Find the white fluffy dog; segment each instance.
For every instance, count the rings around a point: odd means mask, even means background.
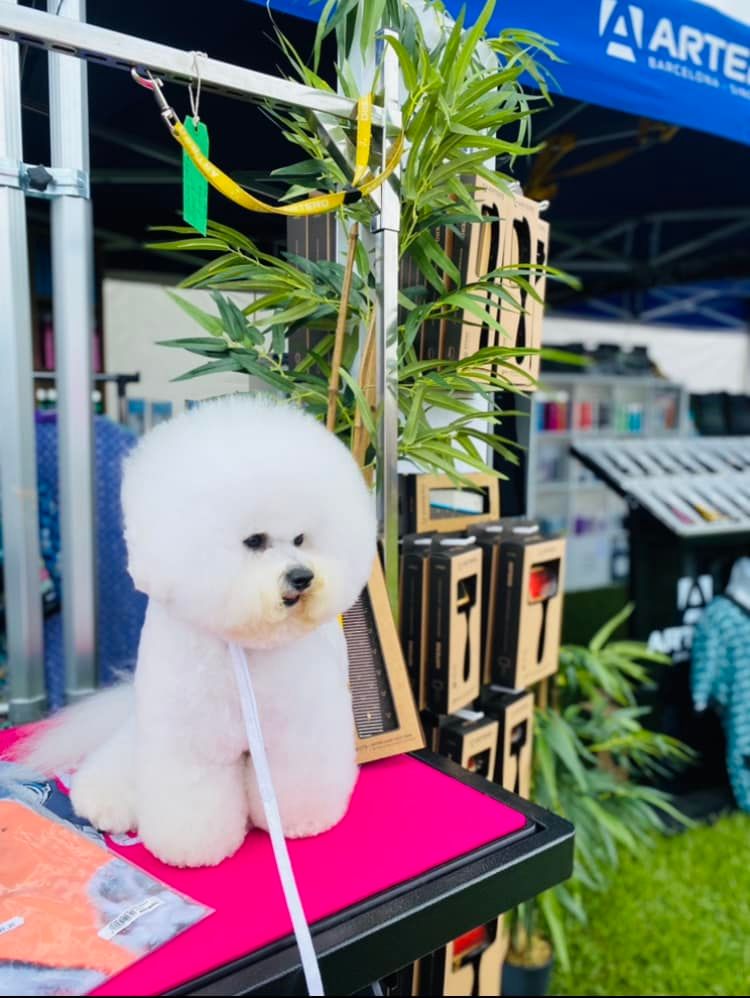
[[[367,581],[374,560],[376,531],[373,504],[361,472],[345,447],[320,424],[297,408],[256,397],[232,396],[205,404],[149,432],[127,461],[122,492],[130,571],[137,587],[151,597],[141,637],[134,681],[103,691],[62,713],[23,751],[27,763],[46,773],[77,767],[70,786],[74,809],[98,828],[117,833],[136,827],[144,844],[161,860],[177,866],[213,865],[232,854],[242,842],[249,824],[265,827],[227,642],[236,642],[245,648],[286,836],[308,836],[327,830],[344,816],[357,776],[354,729],[345,640],[338,616],[354,603]]]

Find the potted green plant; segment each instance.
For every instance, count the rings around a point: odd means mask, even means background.
[[[397,29],[398,37],[388,41],[396,50],[403,80],[403,118],[407,149],[400,183],[401,217],[399,256],[410,260],[417,277],[411,287],[401,288],[398,367],[400,420],[398,453],[418,470],[444,472],[461,481],[460,466],[495,474],[493,451],[514,464],[519,460],[511,442],[497,430],[506,414],[498,400],[506,390],[516,391],[506,373],[522,351],[503,345],[488,347],[460,360],[420,360],[415,343],[424,324],[465,317],[504,333],[487,300],[513,302],[507,286],[514,283],[536,298],[528,279],[533,266],[494,270],[467,286],[435,232],[467,222],[488,223],[474,202],[474,176],[505,189],[512,181],[507,171],[513,158],[530,154],[530,117],[547,99],[546,78],[536,56],[555,57],[547,42],[535,34],[510,29],[488,39],[485,31],[495,4],[489,0],[473,25],[466,27],[462,14],[427,41],[419,14],[404,0],[374,0],[363,5],[346,0],[329,0],[322,12],[311,66],[278,31],[279,44],[293,75],[309,86],[331,90],[320,74],[319,60],[323,36],[336,31],[340,53],[368,47],[379,24]],[[204,361],[183,376],[189,378],[224,371],[244,371],[325,419],[336,318],[342,308],[343,265],[334,261],[309,261],[286,253],[276,258],[261,251],[248,235],[212,222],[205,239],[187,227],[165,227],[175,238],[154,245],[157,250],[205,252],[212,258],[182,283],[184,287],[210,289],[219,311],[215,316],[175,296],[208,335],[169,341],[165,345],[198,354]],[[360,243],[349,300],[334,431],[356,452],[365,430],[364,466],[376,465],[376,411],[369,388],[366,357],[371,359],[376,293],[370,258]],[[315,191],[339,190],[351,180],[333,155],[310,114],[268,107],[286,137],[304,153],[304,160],[275,172],[282,199]],[[317,344],[307,357],[293,367],[285,360],[288,336],[301,327],[319,333]],[[338,210],[343,228],[368,227],[376,206],[366,198]],[[349,97],[359,96],[349,58],[337,67],[339,86]],[[227,296],[227,292],[252,292],[255,301],[241,310]],[[527,95],[520,80],[525,73],[535,78],[540,93]],[[437,409],[448,415],[436,427],[431,416]],[[439,15],[443,5],[430,1],[425,6]]]
[[[535,712],[533,795],[535,802],[569,819],[576,828],[573,877],[515,910],[510,916],[510,937],[502,990],[507,995],[545,995],[554,956],[566,970],[570,966],[565,932],[568,918],[586,922],[586,892],[605,890],[622,849],[635,853],[647,848],[669,823],[688,823],[666,795],[649,784],[650,777],[689,762],[693,754],[685,745],[644,725],[650,710],[638,704],[637,692],[651,684],[652,667],[667,667],[671,660],[636,641],[616,640],[614,636],[633,610],[630,604],[598,630],[587,646],[566,645],[561,648],[559,673],[553,679],[549,706]]]

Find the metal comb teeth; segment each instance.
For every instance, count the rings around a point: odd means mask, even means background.
[[[397,728],[397,719],[381,649],[368,596],[365,592],[344,615],[344,628],[349,660],[349,673],[356,729],[359,738],[365,739]]]

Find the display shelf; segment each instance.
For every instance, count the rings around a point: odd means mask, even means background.
[[[564,374],[543,374],[540,389],[534,400],[530,419],[528,513],[539,518],[546,528],[565,532],[570,542],[566,573],[566,590],[577,591],[607,586],[622,577],[611,568],[615,564],[622,566],[626,557],[622,550],[623,520],[628,508],[620,496],[615,496],[589,468],[577,460],[577,448],[605,437],[623,448],[635,441],[665,440],[683,435],[687,429],[687,395],[680,386],[652,376],[638,377],[578,373]]]
[[[750,437],[647,441],[624,444],[617,441],[578,442],[571,447],[574,453],[611,488],[631,503],[640,505],[673,533],[685,539],[748,533],[750,529]]]

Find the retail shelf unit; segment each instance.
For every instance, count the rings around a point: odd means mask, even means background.
[[[626,502],[607,487],[569,451],[573,442],[598,439],[645,440],[685,435],[688,425],[687,393],[681,386],[656,377],[570,373],[542,374],[540,389],[533,399],[529,430],[528,508],[531,515],[539,517],[547,529],[568,534],[566,591],[580,591],[603,587],[628,578],[628,540],[624,520],[627,510]]]

